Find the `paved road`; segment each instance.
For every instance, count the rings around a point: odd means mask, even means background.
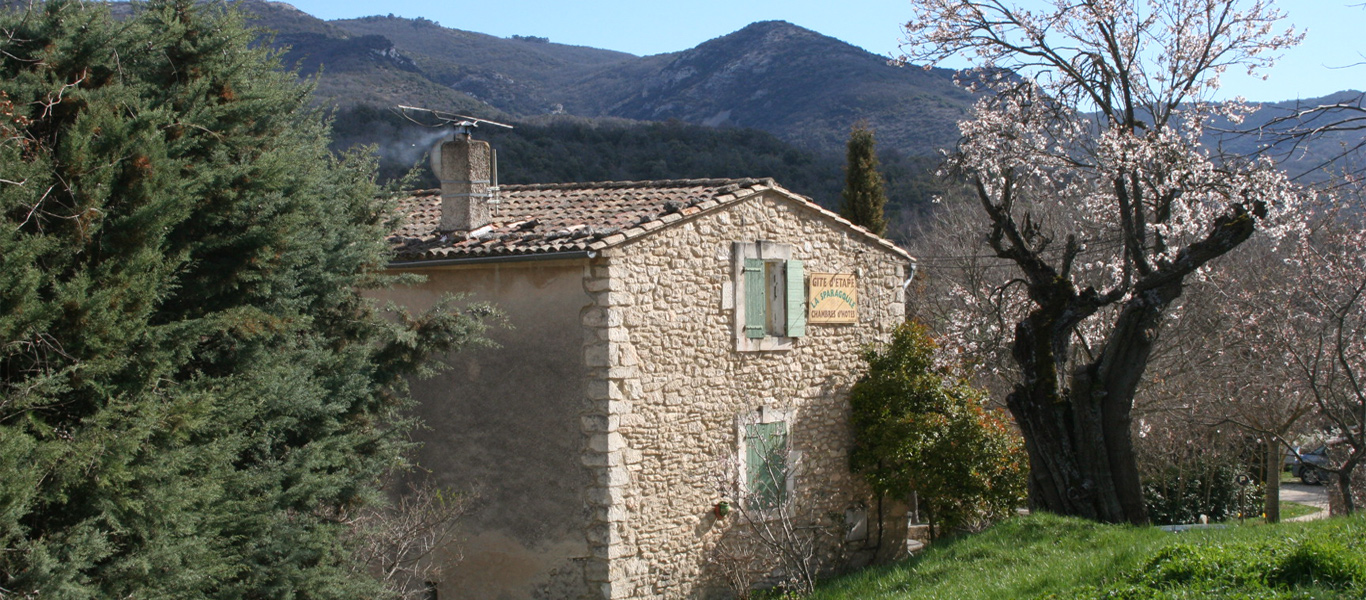
[[[1300,483],[1292,483],[1282,482],[1280,486],[1280,500],[1295,502],[1320,508],[1318,512],[1290,519],[1286,521],[1303,521],[1326,518],[1328,514],[1328,502],[1327,487],[1323,485],[1307,485]]]

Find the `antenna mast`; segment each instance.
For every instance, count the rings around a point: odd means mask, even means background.
[[[435,128],[450,127],[454,129],[454,134],[469,136],[474,128],[482,124],[490,125],[510,129],[514,129],[512,125],[497,122],[490,120],[443,111],[397,104],[400,114],[410,121],[421,126]],[[410,115],[409,111],[428,114],[435,123],[423,122]]]

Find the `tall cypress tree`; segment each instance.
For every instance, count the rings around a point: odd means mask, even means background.
[[[367,598],[381,595],[375,582],[352,574],[339,513],[377,498],[376,480],[402,459],[404,375],[423,365],[425,355],[479,340],[482,320],[449,310],[387,320],[359,291],[383,283],[388,208],[376,199],[371,159],[329,154],[326,121],[307,106],[308,91],[278,65],[231,10],[187,0],[163,0],[134,5],[132,17],[115,21],[102,4],[55,0],[0,10],[0,177],[0,583],[1,595],[67,598]]]
[[[883,209],[887,200],[884,190],[884,181],[879,169],[879,163],[875,150],[874,132],[861,123],[853,126],[847,148],[846,183],[839,208],[839,215],[879,235],[885,235],[887,224]]]

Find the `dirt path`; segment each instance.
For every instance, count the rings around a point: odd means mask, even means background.
[[[1286,521],[1303,521],[1319,519],[1328,517],[1328,497],[1326,485],[1308,485],[1297,483],[1281,482],[1279,499],[1283,502],[1290,501],[1316,507],[1318,512],[1290,519]]]

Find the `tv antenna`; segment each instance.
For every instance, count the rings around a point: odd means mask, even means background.
[[[489,120],[443,111],[403,105],[398,105],[399,113],[406,119],[414,123],[425,127],[436,128],[453,127],[457,133],[469,136],[472,130],[480,125],[490,125],[510,129],[515,128],[510,125]],[[424,113],[431,116],[425,121],[420,120],[409,114],[410,111],[416,113]]]

